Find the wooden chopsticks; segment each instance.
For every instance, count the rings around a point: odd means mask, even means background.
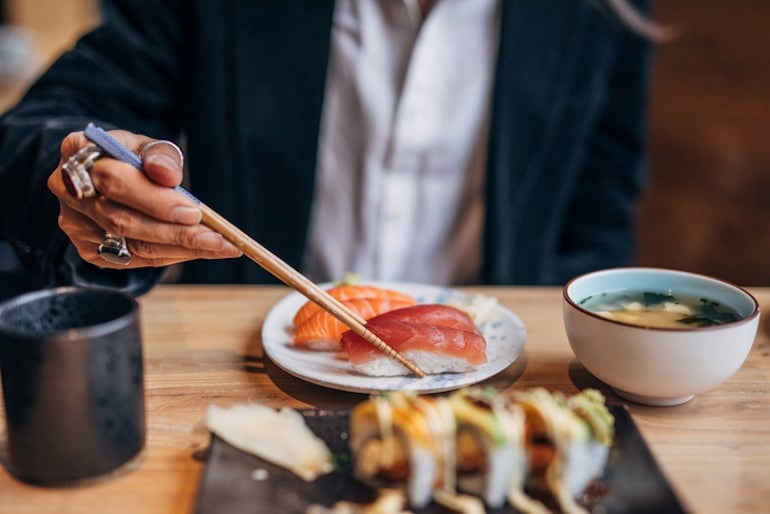
[[[365,327],[366,321],[357,313],[351,310],[274,254],[246,234],[229,221],[180,186],[174,188],[197,204],[202,214],[202,223],[220,234],[227,240],[243,251],[245,255],[286,284],[316,303],[378,349],[404,366],[418,377],[424,377],[425,373],[412,362],[403,356]],[[132,165],[141,170],[143,165],[139,157],[98,126],[89,123],[85,130],[85,136],[112,157]]]
[[[203,215],[202,223],[220,234],[230,242],[243,251],[245,255],[279,279],[317,304],[385,354],[397,361],[419,377],[424,377],[425,373],[412,362],[396,351],[365,327],[365,320],[357,313],[350,309],[286,263],[205,204],[201,202],[199,206]]]

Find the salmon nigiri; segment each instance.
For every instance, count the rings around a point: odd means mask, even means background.
[[[413,305],[417,302],[412,296],[398,291],[382,288],[373,285],[341,284],[325,291],[330,295],[343,303],[348,300],[360,298],[383,299],[402,302],[404,306],[409,305]],[[312,301],[308,301],[298,310],[293,319],[293,325],[297,327],[313,315],[322,310],[320,306]]]
[[[462,328],[458,328],[458,321],[468,316],[453,307],[441,305],[420,305],[395,310],[368,320],[366,327],[395,350],[414,363],[428,374],[469,371],[487,362],[485,338],[473,324],[462,323]],[[375,376],[393,376],[410,374],[409,370],[377,349],[353,331],[346,331],[342,334],[340,344],[355,369],[364,374]],[[422,319],[429,319],[430,323],[419,322]]]
[[[340,337],[348,328],[345,324],[326,311],[320,309],[296,326],[294,333],[294,344],[316,350],[340,350]],[[414,300],[410,298],[404,300],[400,299],[376,298],[354,298],[349,300],[342,301],[348,308],[356,312],[365,320],[394,309],[399,309],[413,304]]]

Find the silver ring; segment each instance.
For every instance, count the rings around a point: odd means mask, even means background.
[[[96,160],[102,156],[102,150],[95,146],[88,146],[80,149],[67,160],[62,166],[64,183],[70,193],[78,199],[90,198],[98,194],[90,177],[90,171]]]
[[[102,242],[99,246],[97,252],[102,259],[115,264],[126,265],[130,263],[132,256],[128,248],[126,238],[109,232],[106,232]]]
[[[167,144],[171,146],[179,156],[180,164],[183,168],[184,164],[184,155],[181,149],[177,144],[172,141],[168,140],[156,140],[149,143],[142,149],[140,157],[144,162],[145,155],[148,150],[152,147],[159,144]]]

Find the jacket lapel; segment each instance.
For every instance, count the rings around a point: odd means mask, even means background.
[[[328,58],[334,0],[282,0],[278,2],[257,2],[243,0],[238,2],[232,20],[231,49],[227,53],[232,59],[230,92],[234,132],[231,136],[239,143],[233,145],[234,161],[243,180],[236,194],[239,199],[237,218],[244,219],[251,234],[294,266],[299,266],[303,250],[303,236],[307,227],[313,188],[320,120]],[[256,266],[252,266],[252,273],[264,274]]]
[[[572,101],[592,103],[590,98],[574,98],[583,92],[574,84],[580,66],[597,67],[601,58],[593,54],[597,62],[588,62],[582,57],[588,50],[583,48],[588,19],[596,14],[595,7],[581,0],[503,0],[500,42],[494,92],[489,146],[486,195],[486,212],[483,281],[490,283],[513,283],[521,276],[535,276],[540,272],[520,266],[545,265],[539,257],[531,258],[532,254],[548,255],[548,219],[555,219],[548,203],[559,194],[541,195],[546,189],[557,190],[564,173],[559,158],[550,159],[559,150],[560,134],[570,122]]]

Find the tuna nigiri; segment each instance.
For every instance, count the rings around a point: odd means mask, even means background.
[[[402,355],[416,364],[426,373],[461,372],[469,371],[487,362],[486,349],[486,340],[467,315],[455,308],[443,305],[424,304],[395,310],[367,320],[366,327]],[[409,370],[377,349],[353,331],[346,331],[342,335],[340,344],[355,369],[364,374],[375,376],[393,376],[410,374]]]
[[[341,334],[349,329],[345,324],[326,311],[320,309],[295,327],[293,344],[316,350],[339,350]],[[385,298],[354,298],[341,302],[346,306],[360,315],[365,320],[393,309],[398,309],[412,305],[415,301],[410,298],[406,300],[397,298],[393,299]]]
[[[481,334],[481,332],[472,319],[466,312],[457,308],[443,304],[420,304],[386,312],[377,316],[377,321],[388,320],[395,320],[408,323],[416,323],[432,325],[437,325]]]

